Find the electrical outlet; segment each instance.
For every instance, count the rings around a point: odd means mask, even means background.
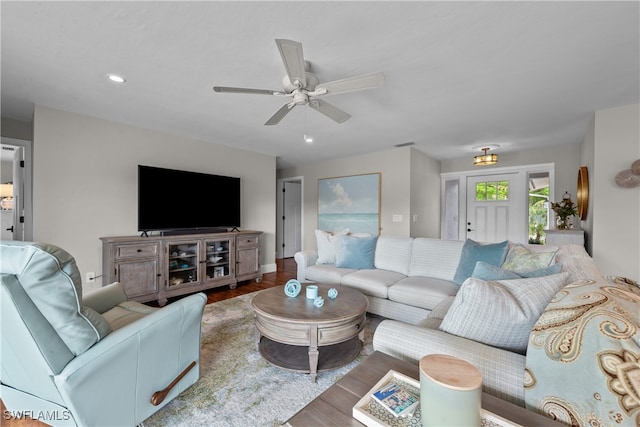
[[[96,276],[95,272],[87,272],[86,275],[86,283],[91,283],[95,282]]]
[[[397,223],[402,222],[403,218],[401,214],[395,214],[393,215],[392,216],[392,222]]]

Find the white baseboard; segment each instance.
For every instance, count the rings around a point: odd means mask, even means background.
[[[272,264],[261,265],[261,272],[262,274],[267,273],[276,272],[277,270],[277,265],[276,263],[272,263]]]

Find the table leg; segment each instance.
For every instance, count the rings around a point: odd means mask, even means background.
[[[255,332],[256,346],[259,350],[260,338],[261,340],[261,334],[259,330],[255,324],[254,326]]]
[[[318,349],[318,329],[317,325],[310,326],[309,335],[309,339],[310,343],[309,348],[309,363],[311,380],[315,383],[317,378],[317,369],[319,352]]]

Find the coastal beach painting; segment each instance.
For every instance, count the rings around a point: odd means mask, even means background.
[[[318,179],[318,229],[333,232],[348,229],[352,233],[367,233],[371,235],[378,235],[380,227],[380,196],[381,176],[380,172],[371,174],[322,179]]]

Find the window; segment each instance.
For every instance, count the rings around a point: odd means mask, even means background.
[[[528,179],[529,183],[528,187],[529,191],[528,195],[529,223],[529,243],[534,244],[544,244],[546,239],[546,234],[544,230],[548,228],[549,214],[549,185],[550,181],[549,177],[549,173],[544,172],[540,173],[529,173]]]
[[[476,201],[504,201],[509,200],[509,181],[488,181],[486,182],[480,182],[476,184]]]

